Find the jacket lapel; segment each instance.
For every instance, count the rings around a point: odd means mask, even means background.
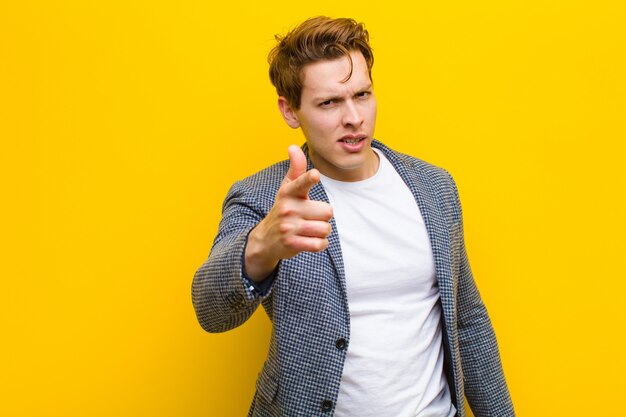
[[[444,204],[439,196],[439,191],[436,187],[436,182],[430,176],[422,162],[396,153],[379,142],[374,141],[373,146],[382,151],[394,167],[411,191],[417,203],[423,217],[431,244],[435,265],[437,283],[438,283],[446,328],[450,331],[455,322],[456,284],[453,280],[450,258],[450,244],[449,229],[442,211],[441,205]]]

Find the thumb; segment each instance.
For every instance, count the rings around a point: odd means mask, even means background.
[[[307,165],[307,161],[305,156],[301,148],[296,145],[291,145],[288,149],[290,164],[286,177],[290,182],[295,180],[299,177],[306,172]]]

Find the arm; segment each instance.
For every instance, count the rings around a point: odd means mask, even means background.
[[[224,202],[222,219],[220,223],[219,230],[208,258],[195,274],[192,286],[192,300],[199,323],[207,332],[223,332],[243,324],[254,312],[263,298],[270,295],[271,290],[264,297],[250,286],[243,274],[243,254],[249,232],[263,219],[264,215],[254,202],[253,194],[244,183],[238,182],[231,188]]]
[[[515,413],[503,372],[497,343],[494,331],[486,309],[475,283],[469,263],[464,242],[461,207],[456,186],[451,178],[454,189],[455,203],[459,213],[459,220],[458,235],[451,238],[459,240],[458,252],[459,268],[458,295],[458,327],[459,345],[464,379],[465,393],[471,408],[476,417],[496,416],[501,417],[514,416]]]
[[[269,296],[271,282],[281,260],[292,257],[303,251],[319,252],[328,246],[327,236],[331,231],[329,221],[332,216],[332,209],[328,203],[309,200],[308,193],[311,187],[320,180],[318,170],[306,171],[307,161],[301,149],[294,145],[289,149],[290,163],[289,169],[278,190],[272,204],[265,195],[246,182],[236,183],[231,189],[224,203],[223,216],[216,239],[208,259],[196,273],[193,281],[192,296],[194,307],[199,321],[203,328],[210,332],[222,332],[239,326],[251,316],[262,299]],[[265,184],[277,181],[275,177],[260,177],[260,182]],[[265,207],[261,207],[260,201],[264,201]],[[264,279],[270,279],[270,286]]]

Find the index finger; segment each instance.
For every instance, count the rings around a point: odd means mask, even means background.
[[[284,194],[294,197],[297,197],[307,199],[309,191],[313,186],[319,182],[320,178],[320,174],[317,169],[313,169],[304,173],[294,180],[284,185]]]

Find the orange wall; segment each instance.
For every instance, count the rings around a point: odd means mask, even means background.
[[[623,1],[464,1],[420,3],[343,1],[289,2],[226,2],[220,7],[205,1],[47,1],[3,2],[0,6],[0,172],[2,179],[2,254],[0,304],[3,342],[0,346],[0,416],[244,416],[267,348],[269,324],[262,312],[236,331],[219,335],[205,334],[196,322],[189,295],[192,275],[207,255],[219,220],[222,199],[232,182],[286,156],[287,145],[302,142],[300,132],[290,130],[280,118],[267,74],[266,56],[275,35],[311,15],[352,16],[367,23],[377,57],[374,71],[379,107],[377,137],[393,147],[445,167],[456,177],[464,204],[468,248],[475,275],[498,334],[505,371],[519,416],[596,416],[621,414],[621,377],[626,371],[623,352],[624,308],[624,141],[626,137],[626,7]]]

